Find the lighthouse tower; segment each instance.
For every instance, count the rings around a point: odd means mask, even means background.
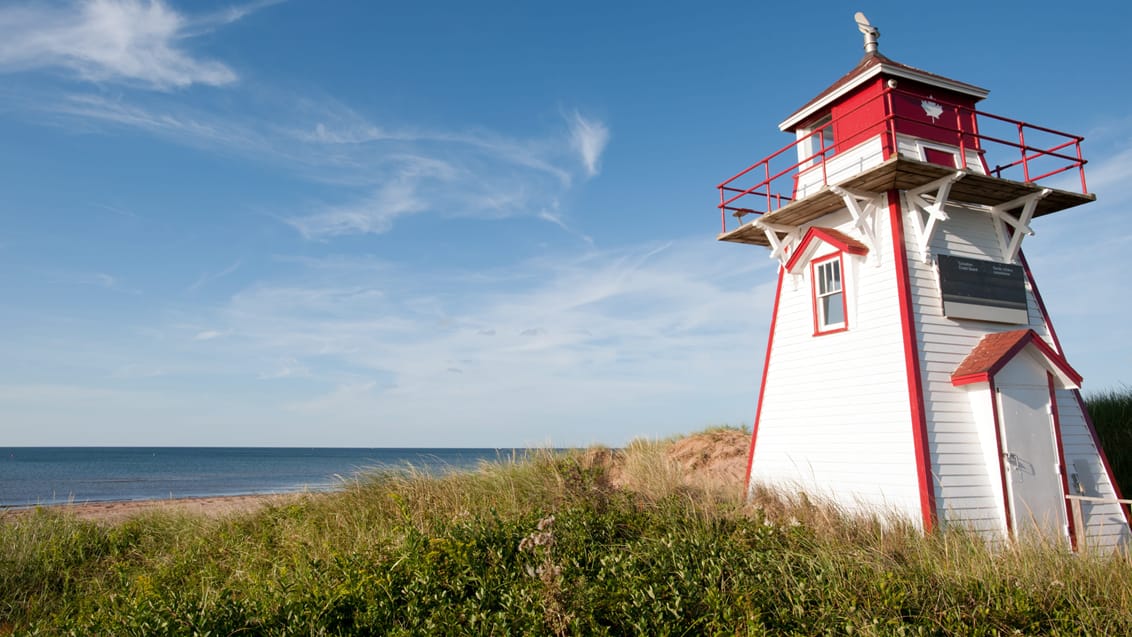
[[[1021,249],[1034,219],[1095,200],[1086,187],[1081,138],[976,109],[987,90],[890,60],[877,50],[878,31],[858,12],[857,21],[865,41],[865,56],[846,74],[778,125],[796,140],[719,185],[723,241],[763,246],[778,263],[778,282],[751,444],[747,486],[771,485],[831,500],[850,511],[902,515],[928,531],[939,525],[964,525],[992,538],[1037,534],[1072,546],[1118,547],[1132,539],[1117,489],[1078,392],[1082,379],[1063,353]]]

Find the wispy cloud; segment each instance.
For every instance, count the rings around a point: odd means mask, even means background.
[[[570,137],[571,145],[577,153],[585,168],[588,176],[595,176],[599,171],[600,158],[609,140],[609,130],[602,122],[584,117],[580,112],[576,111],[568,117],[570,128]]]
[[[90,0],[63,4],[12,6],[0,9],[0,70],[9,72],[61,67],[84,81],[100,83],[110,82],[132,84],[159,90],[183,88],[196,84],[219,86],[234,83],[238,78],[236,72],[221,62],[195,56],[183,47],[185,39],[238,19],[264,3],[235,8],[196,19],[183,15],[159,0]]]
[[[597,176],[610,133],[606,124],[573,109],[551,128],[524,135],[506,134],[467,123],[449,127],[424,127],[409,119],[377,121],[314,87],[299,94],[280,92],[261,82],[225,93],[223,104],[212,93],[197,93],[191,101],[169,91],[198,84],[221,86],[237,81],[236,73],[222,62],[196,54],[187,46],[192,37],[213,31],[274,2],[265,0],[209,13],[186,14],[161,0],[91,0],[42,5],[23,5],[0,9],[0,72],[66,70],[83,81],[141,87],[158,91],[85,92],[70,84],[34,84],[4,96],[12,109],[59,126],[113,134],[127,128],[184,146],[235,155],[285,169],[314,185],[316,194],[288,210],[271,209],[270,215],[288,224],[308,240],[327,241],[346,235],[386,233],[405,216],[428,213],[440,218],[502,219],[522,216],[540,218],[591,243],[589,235],[565,222],[569,215],[553,206],[579,181]]]
[[[507,265],[505,273],[411,272],[392,264],[376,264],[369,260],[307,260],[299,278],[251,286],[193,322],[213,326],[210,332],[224,332],[227,371],[261,381],[304,376],[308,387],[328,386],[327,391],[292,397],[291,409],[349,429],[379,413],[381,422],[444,422],[458,417],[475,426],[510,428],[513,439],[527,422],[593,421],[577,430],[579,438],[601,439],[601,428],[630,408],[661,404],[676,418],[703,418],[685,413],[679,404],[691,396],[725,396],[743,417],[755,386],[733,380],[756,378],[759,349],[773,295],[773,261],[750,259],[709,242],[676,242],[609,252],[586,251],[571,257],[541,258]],[[423,432],[391,438],[404,444]]]
[[[388,231],[398,217],[421,212],[429,208],[421,191],[422,186],[432,182],[443,182],[453,179],[457,171],[444,162],[417,157],[405,158],[399,170],[378,187],[370,197],[347,205],[329,207],[312,214],[290,218],[286,221],[308,239],[320,239],[349,234],[379,234]]]
[[[204,113],[193,113],[172,105],[166,110],[142,106],[120,98],[114,99],[99,95],[71,94],[58,99],[39,104],[38,108],[52,115],[66,117],[86,125],[103,123],[119,127],[135,129],[188,146],[237,150],[249,154],[268,154],[274,149],[269,141],[253,127],[234,121],[214,117]]]
[[[223,278],[237,271],[241,265],[242,261],[238,260],[216,273],[204,273],[188,286],[187,291],[192,292],[200,289],[209,283]]]
[[[140,219],[139,215],[131,211],[115,206],[98,203],[92,203],[93,206],[113,213],[120,216],[135,219]]]
[[[578,237],[591,247],[595,245],[591,236],[577,231],[568,225],[559,213],[555,211],[544,209],[538,213],[538,218],[548,222],[559,227],[565,231]]]
[[[141,294],[140,290],[127,286],[116,276],[103,272],[72,272],[58,271],[50,274],[62,281],[111,290],[115,292],[134,295]]]
[[[220,116],[161,96],[141,102],[124,96],[70,94],[57,99],[24,100],[24,109],[40,111],[78,126],[135,129],[186,146],[242,155],[250,159],[280,165],[311,181],[324,184],[338,201],[312,204],[274,214],[309,239],[322,241],[345,235],[387,233],[401,217],[430,211],[441,217],[496,219],[524,216],[539,217],[589,241],[588,235],[566,224],[562,213],[553,207],[574,184],[577,167],[575,145],[585,149],[589,163],[580,168],[586,176],[595,174],[603,141],[596,138],[609,135],[603,123],[573,115],[569,126],[524,138],[506,136],[481,130],[467,131],[430,130],[379,126],[334,100],[299,100],[293,109],[244,117]],[[312,119],[316,122],[308,125],[280,124]]]

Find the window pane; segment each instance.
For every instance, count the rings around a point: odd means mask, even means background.
[[[842,287],[840,273],[840,265],[839,261],[836,260],[824,263],[818,265],[815,270],[815,277],[817,280],[817,291],[819,296],[835,292],[841,291]]]
[[[843,294],[839,292],[822,298],[821,300],[824,319],[824,326],[843,324],[845,320],[843,302]]]

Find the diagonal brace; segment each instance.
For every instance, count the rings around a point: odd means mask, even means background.
[[[830,185],[830,191],[841,197],[853,220],[853,226],[856,231],[865,238],[869,253],[874,265],[879,265],[879,255],[876,237],[876,212],[878,208],[876,204],[877,195],[873,193],[864,193],[847,189],[837,185]]]
[[[783,267],[789,259],[789,253],[792,246],[798,239],[798,227],[772,223],[757,219],[751,223],[763,231],[772,249],[769,257],[777,259]]]
[[[1053,191],[1048,188],[990,208],[995,223],[1000,246],[1005,263],[1013,263],[1017,258],[1022,240],[1027,236],[1031,236],[1035,233],[1029,226],[1038,203]],[[1013,216],[1009,211],[1021,207],[1021,211],[1017,217]]]
[[[910,219],[917,232],[917,242],[922,262],[927,263],[931,259],[930,242],[939,224],[950,219],[945,210],[949,198],[952,185],[968,173],[961,170],[947,176],[906,192]],[[926,213],[927,217],[926,222],[919,211]],[[931,196],[931,201],[924,199],[925,195]],[[928,194],[934,191],[934,197]]]

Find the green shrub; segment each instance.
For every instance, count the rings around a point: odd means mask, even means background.
[[[1086,397],[1086,406],[1111,468],[1114,479],[1126,498],[1132,493],[1132,388],[1125,387],[1119,390],[1112,390],[1092,394]]]
[[[764,494],[747,506],[733,490],[716,492],[665,478],[656,443],[638,443],[621,465],[660,477],[660,484],[639,491],[614,487],[610,477],[613,451],[546,454],[484,466],[474,472],[442,477],[388,474],[356,482],[339,492],[312,496],[221,521],[153,513],[118,525],[95,525],[51,511],[0,520],[0,633],[55,635],[365,635],[498,634],[569,635],[956,634],[1132,634],[1132,565],[1123,557],[1074,556],[1054,548],[1021,545],[991,549],[975,537],[956,530],[924,537],[911,526],[847,517],[830,509]]]

